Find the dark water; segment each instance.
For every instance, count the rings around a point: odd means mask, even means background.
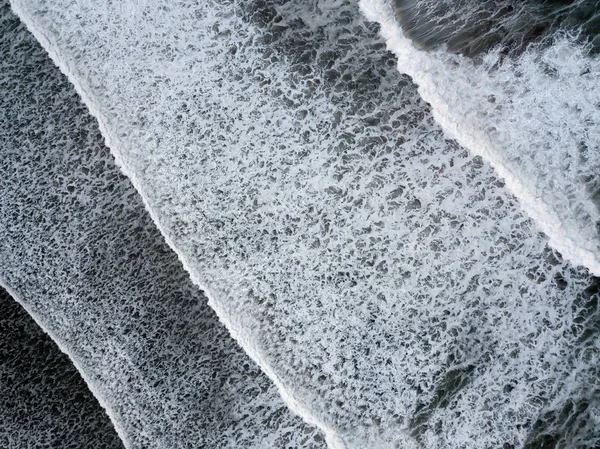
[[[5,290],[0,288],[0,378],[0,446],[4,449],[43,448],[70,449],[117,449],[123,446],[108,417],[68,358],[26,312]]]
[[[567,32],[577,36],[580,42],[589,44],[593,52],[600,51],[600,2],[593,0],[530,0],[526,1],[512,0],[455,0],[447,1],[425,0],[394,0],[393,4],[397,18],[406,34],[418,45],[426,49],[436,49],[445,45],[450,52],[474,56],[497,46],[503,53],[518,53],[534,42],[548,41],[558,32]]]

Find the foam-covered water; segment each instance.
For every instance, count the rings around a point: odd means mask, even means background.
[[[429,0],[392,0],[390,3],[405,35],[411,38],[416,45],[426,49],[433,49],[443,47],[446,51],[472,56],[478,55],[495,47],[505,55],[512,55],[520,53],[533,43],[552,44],[552,34],[559,32],[573,35],[577,42],[590,45],[592,51],[597,52],[600,47],[600,8],[596,0],[450,0],[443,1]]]
[[[127,448],[160,449],[197,448],[325,448],[323,437],[286,408],[273,385],[228,334],[154,226],[132,184],[118,170],[108,149],[104,147],[97,126],[64,76],[5,4],[0,4],[0,208],[0,282],[8,286],[15,297],[58,344],[67,353],[109,415]],[[0,344],[0,445],[3,449],[117,447],[98,423],[95,429],[92,421],[61,423],[66,408],[73,407],[70,412],[77,414],[77,404],[58,398],[43,398],[47,406],[28,413],[27,402],[19,398],[12,374],[4,375],[27,361],[28,351],[15,349],[6,358]],[[38,367],[47,376],[52,376],[56,363],[37,357]],[[0,304],[0,325],[11,319],[10,308]],[[66,442],[55,439],[63,424],[75,435],[64,434]],[[50,385],[32,390],[33,394],[53,391]],[[53,380],[33,373],[31,379]],[[23,371],[16,382],[29,380]],[[104,436],[104,445],[93,445]],[[81,414],[89,409],[81,405]],[[8,325],[21,326],[12,320]]]
[[[40,328],[18,303],[10,297],[4,289],[0,288],[0,396],[1,400],[0,417],[0,447],[7,449],[62,449],[117,449],[123,447],[110,421],[81,378],[68,358]]]
[[[364,448],[407,447],[536,447],[553,440],[559,447],[584,448],[599,444],[596,428],[599,419],[597,291],[593,277],[565,262],[522,210],[535,211],[524,196],[520,206],[488,164],[444,136],[411,80],[398,73],[374,26],[362,20],[355,3],[340,0],[296,2],[172,1],[114,5],[82,0],[75,2],[14,0],[13,7],[69,77],[98,121],[112,153],[142,195],[153,218],[196,282],[208,291],[211,303],[232,334],[278,386],[289,406],[325,431],[331,446]],[[594,224],[595,211],[586,196],[566,181],[571,190],[549,189],[542,198],[543,212],[578,230],[582,222]],[[578,244],[596,239],[584,229],[564,247],[593,267]],[[572,217],[569,203],[558,209],[560,195],[575,198],[584,210]],[[552,176],[550,156],[543,156],[549,174],[543,182],[558,182]],[[372,18],[386,10],[364,3]],[[560,241],[541,220],[553,244]],[[585,107],[581,114],[596,114]]]
[[[447,133],[474,153],[481,155],[492,164],[509,188],[519,199],[522,206],[550,238],[551,245],[576,264],[584,265],[596,274],[600,273],[600,256],[598,182],[600,166],[600,62],[597,55],[588,54],[588,48],[573,37],[564,34],[550,33],[541,45],[532,45],[515,57],[505,58],[502,46],[493,48],[478,56],[476,61],[450,53],[443,48],[429,52],[418,50],[404,34],[396,19],[391,5],[386,0],[363,0],[360,5],[368,17],[379,22],[389,48],[398,57],[398,69],[414,78],[424,100],[432,104],[434,116]]]

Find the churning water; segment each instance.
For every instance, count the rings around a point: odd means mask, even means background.
[[[13,0],[13,9],[68,77],[99,124],[108,147],[141,196],[152,219],[230,333],[275,384],[289,408],[320,429],[332,448],[496,448],[539,447],[588,448],[600,444],[599,325],[597,274],[600,274],[598,187],[600,99],[595,2],[411,2],[375,0],[237,1],[230,0],[106,2],[54,0]],[[168,382],[172,373],[158,364],[151,375]],[[145,402],[159,408],[164,398],[148,395]],[[168,441],[169,447],[186,447],[185,437]]]

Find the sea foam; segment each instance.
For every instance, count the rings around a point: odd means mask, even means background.
[[[142,196],[154,220],[231,333],[277,385],[287,405],[324,431],[331,446],[348,448],[437,447],[453,448],[526,447],[551,438],[569,447],[588,447],[598,442],[594,429],[599,415],[596,368],[598,363],[597,292],[587,270],[572,267],[554,251],[487,163],[445,137],[411,80],[399,74],[374,25],[364,22],[355,4],[348,1],[268,2],[182,1],[113,4],[87,1],[14,1],[13,7],[77,89],[97,120],[113,154]]]
[[[549,236],[551,245],[576,265],[583,265],[596,274],[600,274],[599,200],[600,144],[600,61],[597,56],[589,55],[586,47],[565,35],[556,35],[551,45],[531,45],[516,58],[504,58],[502,46],[493,48],[479,57],[479,62],[440,49],[430,52],[417,49],[411,40],[404,36],[388,0],[360,0],[361,9],[368,18],[379,23],[388,47],[398,58],[398,70],[410,75],[419,86],[419,94],[431,105],[435,119],[448,134],[471,151],[489,161],[528,214],[536,220],[540,229]]]
[[[229,335],[158,232],[131,183],[119,171],[94,122],[69,83],[5,3],[0,6],[0,281],[69,357],[109,415],[125,446],[132,449],[235,448],[273,449],[287,447],[312,449],[325,448],[323,436],[287,409],[274,386]],[[117,448],[116,435],[107,433],[93,415],[82,417],[90,407],[60,398],[30,398],[17,404],[18,384],[29,380],[25,371],[16,380],[10,370],[27,360],[27,352],[0,349],[0,396],[0,446],[7,449],[38,448]],[[49,383],[31,390],[30,394],[68,390],[51,377],[57,363],[50,353],[36,368],[41,372],[30,376]],[[31,412],[26,407],[35,399],[48,406]],[[34,325],[10,321],[10,325],[20,330]],[[9,319],[10,307],[0,308],[2,319]],[[71,422],[59,421],[67,407]],[[69,395],[80,391],[71,387]],[[73,376],[73,365],[66,375]]]
[[[119,449],[123,447],[110,421],[77,372],[69,359],[43,331],[26,312],[5,290],[0,288],[0,355],[2,359],[0,366],[0,396],[2,400],[0,436],[0,447],[7,449],[35,448],[48,449],[59,447],[70,449],[88,448],[93,449]]]

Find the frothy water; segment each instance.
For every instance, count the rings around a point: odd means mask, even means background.
[[[441,116],[439,103],[425,104],[412,80],[400,74],[375,25],[365,22],[354,3],[342,0],[297,2],[169,1],[107,8],[90,1],[13,1],[13,7],[77,89],[97,120],[113,154],[139,191],[158,227],[236,340],[273,380],[289,407],[324,431],[331,447],[360,448],[442,447],[446,448],[539,447],[553,440],[559,447],[586,448],[599,443],[596,428],[599,422],[597,281],[585,269],[572,266],[552,249],[540,228],[559,244],[547,223],[561,222],[580,231],[581,222],[595,224],[596,213],[588,198],[562,177],[583,209],[572,217],[570,206],[556,207],[571,191],[547,188],[537,218],[541,228],[522,211],[536,211],[521,193],[519,202],[505,186],[519,193],[513,178],[500,179],[487,162],[450,139],[433,119]],[[362,4],[370,18],[382,19],[384,37],[393,39],[399,31],[390,5]],[[417,51],[408,40],[413,73],[436,73],[434,55]],[[548,187],[556,181],[555,171],[538,180],[539,164],[522,180]],[[587,236],[585,230],[569,235],[573,256]],[[535,165],[521,152],[523,162],[509,166],[525,170]],[[507,73],[489,60],[500,77]],[[542,211],[556,221],[540,221]],[[508,109],[497,91],[498,106]]]
[[[322,435],[287,409],[274,386],[229,335],[155,227],[132,184],[119,171],[94,122],[67,80],[5,3],[0,7],[0,280],[71,359],[70,373],[77,368],[108,414],[127,449],[241,448],[272,449],[285,447],[317,449],[326,447]],[[118,448],[100,423],[71,421],[67,441],[57,441],[67,407],[75,414],[78,406],[60,398],[43,398],[48,406],[27,414],[27,402],[13,403],[19,392],[9,371],[28,359],[28,352],[16,349],[0,359],[0,445],[3,449],[42,448]],[[57,362],[40,358],[37,368],[44,373],[49,385]],[[12,309],[0,303],[0,326]],[[57,385],[32,391],[38,393],[68,390]],[[17,382],[27,381],[24,371]],[[82,404],[80,414],[89,409]]]
[[[557,32],[571,34],[580,43],[590,45],[590,51],[597,52],[600,48],[600,6],[596,0],[455,0],[438,1],[434,0],[391,0],[391,5],[404,34],[413,40],[416,45],[426,49],[436,49],[442,47],[447,51],[473,57],[492,49],[500,51],[505,55],[518,54],[534,43],[552,44],[552,38]]]
[[[110,421],[83,381],[68,358],[42,330],[27,313],[5,290],[0,287],[0,395],[2,402],[0,413],[0,447],[7,449],[37,448],[50,449],[61,447],[67,449],[118,449],[123,447]]]
[[[555,36],[552,45],[531,46],[519,56],[505,58],[499,48],[495,48],[478,57],[476,61],[450,53],[442,49],[430,52],[418,50],[404,34],[395,17],[391,5],[381,0],[363,0],[360,5],[367,16],[380,22],[388,47],[398,57],[398,69],[414,78],[424,100],[432,105],[434,116],[447,133],[474,153],[482,156],[489,161],[519,200],[524,209],[550,238],[550,244],[574,263],[584,265],[597,275],[600,271],[599,209],[597,187],[600,164],[600,107],[600,62],[597,56],[589,55],[587,47],[566,36]]]

